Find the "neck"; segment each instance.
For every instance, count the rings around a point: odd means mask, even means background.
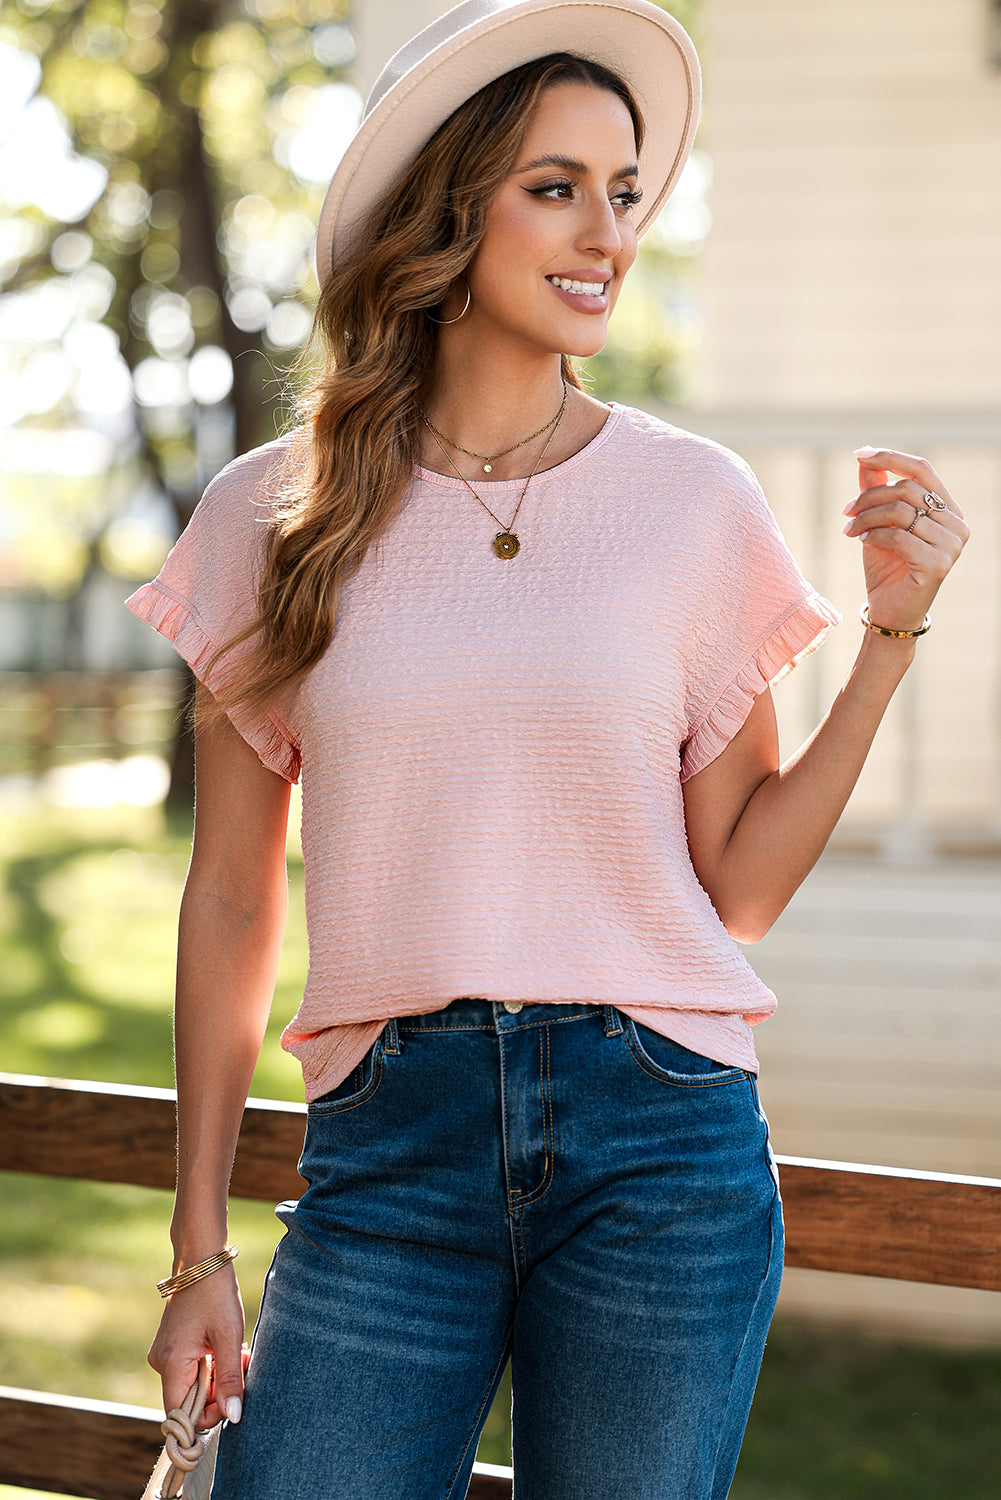
[[[433,424],[452,442],[481,455],[493,455],[520,442],[558,412],[564,396],[559,356],[551,355],[540,361],[515,360],[486,362],[472,351],[443,351],[436,366],[434,384],[425,412]],[[494,478],[522,472],[530,448],[529,469],[538,452],[535,441],[523,451],[517,450],[498,462]],[[433,468],[441,468],[445,461],[428,433],[427,455]],[[449,449],[461,468],[464,455]],[[537,444],[545,443],[546,433],[541,434]]]

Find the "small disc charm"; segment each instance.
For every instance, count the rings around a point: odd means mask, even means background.
[[[512,558],[520,551],[520,545],[517,535],[508,531],[502,531],[496,535],[493,544],[493,550],[498,557],[504,559]]]
[[[483,473],[488,473],[492,472],[492,463],[484,463],[483,468]]]

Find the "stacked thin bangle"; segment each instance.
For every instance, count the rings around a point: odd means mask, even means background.
[[[187,1268],[158,1282],[157,1288],[162,1298],[167,1299],[176,1292],[180,1291],[218,1270],[236,1258],[239,1252],[236,1247],[227,1245],[222,1251],[211,1257]]]

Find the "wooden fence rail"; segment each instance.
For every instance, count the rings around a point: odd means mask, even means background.
[[[787,1265],[1001,1291],[1001,1181],[779,1156],[778,1161],[785,1209]],[[174,1096],[171,1091],[0,1074],[0,1170],[172,1189],[174,1180]],[[0,1388],[0,1482],[100,1500],[136,1500],[152,1467],[159,1444],[158,1413],[145,1409]],[[295,1168],[304,1133],[304,1107],[251,1099],[244,1114],[232,1184],[234,1196],[273,1201],[297,1197],[304,1186]],[[470,1500],[510,1500],[510,1471],[477,1464],[469,1492]]]

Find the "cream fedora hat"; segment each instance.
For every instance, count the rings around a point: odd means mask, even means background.
[[[640,236],[650,227],[676,184],[691,148],[699,117],[701,74],[693,41],[675,19],[649,0],[464,0],[420,32],[394,55],[373,85],[361,123],[330,184],[319,218],[316,252],[320,285],[329,277],[335,257],[346,252],[371,209],[451,114],[482,87],[522,64],[554,52],[570,52],[598,62],[618,74],[629,87],[643,116],[646,135],[639,163],[644,196],[637,229]]]

